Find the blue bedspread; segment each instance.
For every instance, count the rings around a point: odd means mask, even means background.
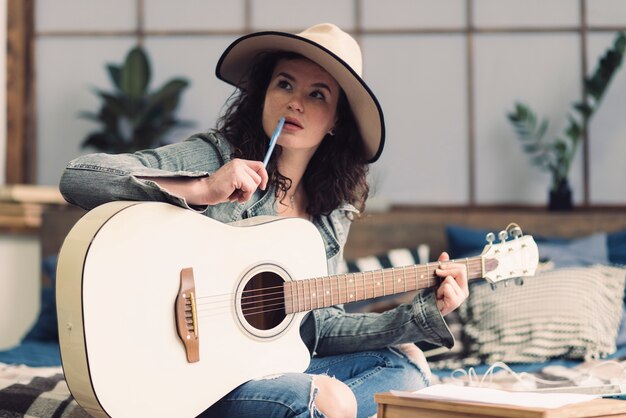
[[[0,363],[11,364],[22,364],[33,367],[52,367],[61,365],[60,349],[58,343],[54,342],[24,341],[18,346],[6,351],[0,351]]]

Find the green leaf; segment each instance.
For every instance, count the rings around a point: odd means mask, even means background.
[[[188,80],[180,78],[176,78],[169,81],[153,94],[148,97],[148,106],[154,106],[163,105],[166,110],[170,112],[177,106],[180,95],[184,89],[188,87],[189,83]]]
[[[593,108],[588,104],[584,102],[576,102],[578,103],[574,103],[573,107],[585,118],[588,118],[593,112]]]
[[[545,155],[537,155],[539,156],[531,157],[531,160],[530,158],[532,164],[540,167],[544,169],[548,168],[548,161]]]
[[[116,88],[121,91],[122,90],[121,77],[121,70],[120,66],[111,64],[108,64],[107,67],[108,72],[111,80]]]
[[[146,92],[151,76],[150,64],[146,55],[142,48],[137,46],[128,53],[124,64],[121,70],[120,78],[121,90],[132,99],[137,100]]]
[[[549,124],[548,119],[544,118],[541,123],[541,124],[535,133],[535,135],[538,141],[542,140],[547,130]]]
[[[103,91],[97,89],[96,93],[106,102],[102,105],[108,108],[109,111],[118,116],[126,116],[132,113],[129,108],[128,101],[123,98],[125,97],[119,97]]]
[[[580,137],[582,134],[582,128],[579,123],[570,116],[569,117],[569,125],[565,132],[567,136],[571,139],[572,139],[572,142],[576,142]]]
[[[522,146],[523,150],[528,153],[535,153],[541,150],[541,147],[536,143],[529,143],[531,144],[526,144]]]
[[[551,147],[555,152],[555,156],[558,160],[562,160],[563,156],[565,156],[568,148],[567,144],[563,139],[559,138],[551,145]]]

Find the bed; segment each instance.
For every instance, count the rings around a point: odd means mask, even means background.
[[[563,213],[540,210],[483,209],[397,208],[389,212],[368,214],[354,223],[345,252],[345,269],[353,271],[374,266],[389,267],[397,260],[394,249],[409,255],[417,263],[435,259],[437,254],[445,249],[454,257],[463,257],[479,253],[487,231],[498,232],[513,220],[538,240],[543,263],[538,275],[525,281],[523,286],[499,286],[495,291],[483,283],[473,287],[470,299],[447,320],[458,342],[450,352],[426,344],[421,347],[427,355],[433,374],[433,382],[477,383],[493,364],[503,362],[494,375],[481,383],[509,389],[591,385],[606,385],[623,377],[626,364],[626,328],[623,323],[626,252],[626,211],[615,209],[578,210]],[[79,417],[88,416],[72,398],[64,382],[56,333],[56,318],[53,286],[42,289],[42,307],[39,319],[18,347],[0,353],[0,417]],[[381,311],[411,298],[411,294],[389,298],[382,298],[366,304],[352,304],[350,310]],[[62,229],[53,240],[56,244],[43,244],[49,254],[43,260],[43,270],[54,279],[56,257],[52,249],[61,242]],[[526,308],[533,301],[546,310]],[[520,313],[532,312],[520,322]],[[516,329],[514,335],[504,335],[508,329]],[[521,372],[527,373],[521,381],[519,376]],[[57,218],[54,225],[63,224]]]

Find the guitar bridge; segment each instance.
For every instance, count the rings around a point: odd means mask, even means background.
[[[175,305],[176,322],[178,334],[185,348],[188,363],[199,362],[199,345],[198,328],[197,313],[195,295],[195,282],[192,268],[184,268],[180,274],[180,286]]]

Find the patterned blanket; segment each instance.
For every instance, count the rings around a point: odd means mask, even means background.
[[[554,362],[532,372],[525,372],[518,370],[514,373],[506,367],[494,367],[492,373],[483,365],[477,369],[480,374],[474,374],[471,369],[459,369],[465,372],[439,373],[433,377],[433,383],[447,383],[463,385],[471,384],[475,386],[489,387],[507,390],[527,390],[569,388],[588,388],[592,390],[612,384],[626,383],[626,358],[621,357],[610,360],[594,360],[580,363],[574,366],[567,366]],[[32,367],[0,364],[0,418],[88,418],[89,416],[76,402],[72,397],[64,379],[61,367]]]
[[[65,382],[61,367],[52,367],[48,368],[7,365],[0,362],[0,418],[18,418],[22,417],[35,418],[88,418],[89,416],[73,399]]]

